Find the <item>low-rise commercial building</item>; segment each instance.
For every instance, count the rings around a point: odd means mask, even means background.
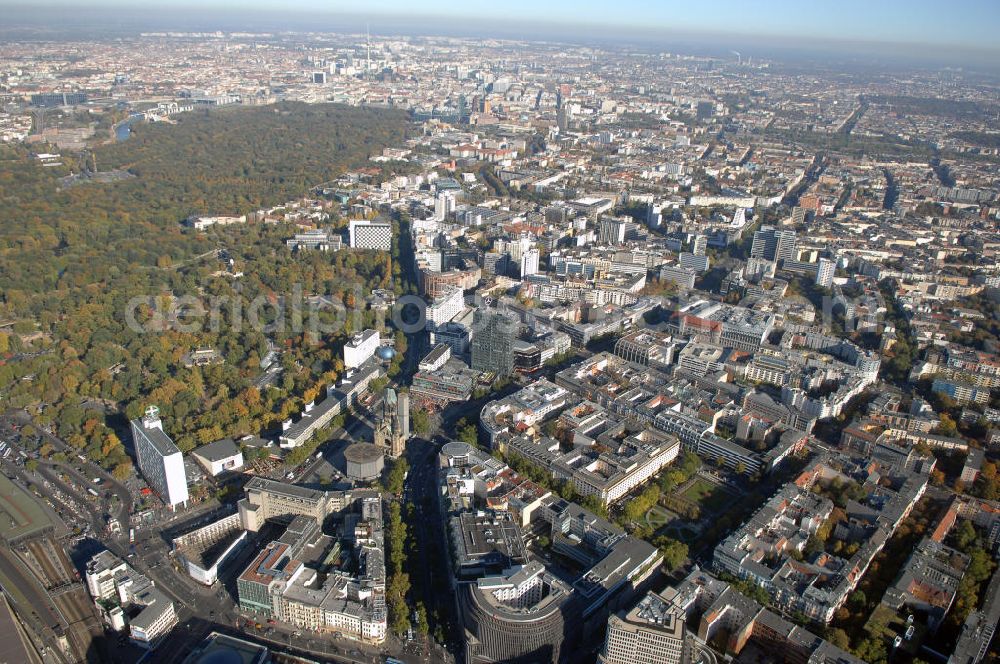
[[[432,371],[420,370],[413,376],[410,391],[411,397],[415,402],[421,402],[438,407],[444,406],[452,402],[468,400],[472,394],[479,372],[469,369],[462,361],[452,359],[448,361],[441,367]]]
[[[210,476],[217,476],[227,471],[238,471],[244,466],[243,454],[232,439],[224,438],[196,449],[191,454],[205,469]]]
[[[172,548],[192,578],[202,584],[211,586],[217,581],[219,568],[233,555],[237,552],[247,539],[247,531],[243,529],[240,515],[235,513],[172,539]]]
[[[88,561],[85,573],[86,584],[97,607],[108,624],[117,631],[128,625],[131,642],[148,650],[155,649],[178,622],[173,602],[145,576],[137,573],[132,567],[107,550],[102,550]]]

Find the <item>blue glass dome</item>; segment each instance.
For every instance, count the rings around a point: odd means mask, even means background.
[[[387,361],[391,361],[396,354],[396,351],[392,348],[388,346],[383,346],[378,349],[377,353],[379,357],[383,360]]]

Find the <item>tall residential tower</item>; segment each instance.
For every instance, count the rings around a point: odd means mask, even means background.
[[[186,504],[189,496],[182,454],[172,440],[163,430],[158,408],[150,405],[146,410],[144,416],[130,421],[135,451],[139,467],[148,484],[161,498],[164,502],[172,508],[179,504]]]

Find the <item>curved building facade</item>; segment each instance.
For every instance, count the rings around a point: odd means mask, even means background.
[[[461,586],[460,596],[466,631],[466,661],[472,663],[508,662],[517,663],[560,662],[563,642],[567,632],[575,622],[565,617],[572,590],[546,571],[539,562],[531,562],[524,566],[509,569],[501,576],[480,578],[477,582]]]
[[[368,481],[378,478],[384,467],[384,451],[375,445],[369,443],[359,442],[348,447],[344,453],[347,477],[354,480]]]
[[[472,453],[472,446],[462,441],[452,441],[443,445],[439,454],[442,466],[453,467],[459,467],[468,465],[470,456]]]

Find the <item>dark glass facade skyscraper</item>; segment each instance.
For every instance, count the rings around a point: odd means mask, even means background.
[[[519,324],[515,315],[500,310],[480,309],[475,312],[471,355],[473,370],[496,373],[498,377],[505,377],[510,374],[513,368],[513,343]]]

